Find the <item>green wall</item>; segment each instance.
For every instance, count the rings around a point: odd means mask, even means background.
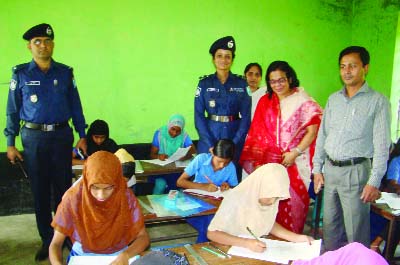
[[[397,25],[397,30],[396,41],[394,61],[393,67],[392,88],[391,93],[392,115],[392,137],[395,141],[400,135],[399,126],[400,121],[398,115],[400,111],[400,16],[399,16]]]
[[[73,66],[86,118],[88,123],[97,118],[105,119],[110,125],[112,137],[119,143],[150,142],[155,129],[163,125],[171,114],[179,112],[187,118],[187,130],[194,140],[198,138],[193,122],[193,100],[198,77],[214,71],[208,49],[213,40],[226,35],[234,35],[237,45],[237,52],[232,71],[241,74],[246,64],[255,61],[260,62],[265,69],[272,60],[287,60],[296,70],[302,85],[323,107],[329,94],[341,87],[337,63],[337,56],[341,49],[352,44],[363,45],[370,49],[373,59],[373,65],[368,79],[373,86],[390,96],[390,79],[393,62],[395,31],[397,20],[396,6],[384,5],[385,0],[367,1],[301,0],[275,1],[256,0],[146,1],[117,0],[110,2],[73,0],[43,1],[29,0],[2,0],[0,6],[0,51],[0,110],[0,123],[4,128],[6,100],[12,65],[29,61],[31,57],[21,36],[26,29],[33,25],[44,22],[51,23],[55,31],[55,60]],[[377,32],[371,37],[368,32],[360,33],[358,29],[369,30],[369,25],[375,27]],[[5,147],[5,137],[0,137],[0,146]],[[385,21],[382,12],[391,18]],[[381,41],[381,34],[386,38]]]

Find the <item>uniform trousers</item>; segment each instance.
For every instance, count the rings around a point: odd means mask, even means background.
[[[364,187],[367,183],[371,170],[371,161],[368,159],[359,164],[341,167],[333,166],[327,159],[325,162],[325,170],[324,177],[325,181],[324,188],[324,208],[323,233],[325,248],[328,251],[337,249],[351,242],[358,242],[368,247],[370,243],[370,204],[362,202],[360,198]]]
[[[21,135],[24,152],[24,163],[29,179],[31,188],[34,198],[34,206],[35,210],[37,227],[43,244],[48,246],[52,240],[53,234],[53,230],[51,226],[52,218],[52,205],[55,212],[65,191],[71,186],[72,178],[72,170],[71,147],[73,143],[73,137],[72,130],[68,125],[66,127],[47,132],[39,130],[35,130],[24,127],[21,130]],[[53,197],[53,203],[50,202]]]

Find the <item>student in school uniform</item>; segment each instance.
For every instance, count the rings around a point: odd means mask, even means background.
[[[92,122],[88,130],[87,135],[87,155],[89,156],[95,152],[101,150],[110,152],[115,153],[119,148],[115,141],[109,137],[109,127],[107,123],[103,120],[98,119]],[[72,165],[83,165],[86,158],[82,152],[78,149],[74,148],[72,154]]]
[[[220,139],[209,152],[211,153],[204,153],[197,155],[191,163],[187,166],[182,174],[177,181],[177,186],[186,189],[200,189],[208,191],[217,191],[219,187],[223,191],[235,186],[238,184],[235,167],[232,161],[235,153],[235,146],[232,140],[226,139]],[[189,179],[194,176],[193,182]]]
[[[184,129],[185,125],[185,118],[180,114],[174,114],[169,118],[168,123],[157,130],[154,134],[150,154],[150,158],[155,159],[166,160],[170,156],[174,154],[179,148],[183,148],[190,147],[188,153],[180,159],[182,161],[190,159],[196,153],[196,149],[191,139],[188,134]],[[169,174],[165,176],[150,177],[148,182],[155,182],[153,194],[161,194],[172,189],[176,189],[176,182],[180,174]]]
[[[230,189],[238,184],[236,173],[236,169],[232,161],[235,153],[235,146],[232,140],[226,139],[220,139],[214,146],[209,153],[204,153],[197,155],[191,163],[187,166],[177,182],[177,186],[186,189],[200,189],[212,192],[220,189],[223,191]],[[213,217],[213,215],[207,215],[209,216],[191,217],[185,220],[194,227],[199,232],[198,237],[196,242],[199,243],[208,241],[206,234],[208,225]],[[189,180],[194,175],[194,181]]]
[[[62,264],[62,246],[66,237],[72,238],[73,246],[69,256],[86,255],[115,255],[116,259],[111,265],[128,264],[128,259],[144,251],[149,244],[149,236],[145,230],[144,219],[137,200],[132,191],[128,188],[122,173],[122,167],[120,161],[114,154],[104,151],[98,151],[87,158],[83,172],[83,178],[65,193],[52,222],[55,232],[49,248],[51,265]]]
[[[261,241],[254,238],[244,238],[238,236],[245,235],[253,236],[250,231],[257,237],[270,234],[291,242],[310,242],[314,239],[308,236],[294,233],[285,228],[275,221],[278,210],[279,201],[290,198],[289,187],[289,179],[288,174],[284,166],[276,163],[270,163],[259,167],[236,187],[224,194],[224,198],[217,212],[211,222],[208,228],[207,237],[211,240],[215,242],[227,245],[232,245],[247,248],[255,252],[263,252],[267,246]]]

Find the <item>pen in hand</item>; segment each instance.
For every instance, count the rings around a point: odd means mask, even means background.
[[[208,183],[213,184],[215,185],[210,178],[206,175],[203,176],[207,179]]]
[[[246,227],[247,230],[256,240],[261,241],[250,229],[249,227]]]
[[[208,190],[208,191],[212,191],[210,192],[218,190],[219,188],[218,186],[214,184],[212,180],[206,175],[203,176],[207,179],[208,183],[215,187],[214,190],[211,190],[209,185]]]

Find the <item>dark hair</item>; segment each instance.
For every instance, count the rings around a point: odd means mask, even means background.
[[[300,82],[297,77],[296,73],[292,67],[285,61],[273,61],[268,67],[266,72],[265,79],[267,87],[267,92],[271,98],[273,92],[272,88],[268,81],[270,81],[269,76],[271,72],[279,70],[285,72],[286,76],[288,80],[290,89],[292,89],[299,86]]]
[[[369,53],[366,49],[366,48],[359,46],[349,46],[341,51],[339,57],[339,64],[340,66],[340,62],[343,56],[353,53],[358,53],[363,64],[363,66],[368,65],[370,61],[370,57]]]
[[[232,55],[232,62],[235,57],[235,52],[231,50],[220,48],[219,49],[221,49],[231,51]],[[212,53],[212,58],[215,59],[215,56],[216,52],[218,49],[216,50]]]
[[[250,69],[251,67],[255,66],[259,69],[260,73],[260,76],[262,76],[262,69],[261,65],[255,62],[254,63],[250,63],[245,67],[244,71],[244,75],[246,75],[246,74]]]
[[[213,150],[213,154],[221,158],[230,159],[232,160],[234,157],[235,150],[235,146],[232,140],[228,139],[220,139],[222,140],[218,140],[214,146]]]
[[[91,138],[92,135],[105,135],[107,139],[108,137],[109,139],[109,128],[107,123],[103,120],[98,119],[91,123],[91,124],[88,130],[87,135],[88,138]]]

